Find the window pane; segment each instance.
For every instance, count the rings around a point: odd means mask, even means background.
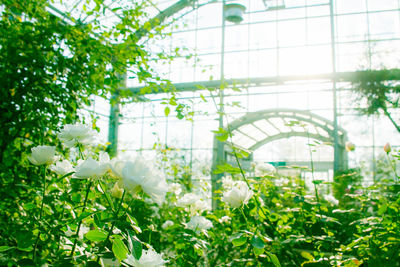
[[[279,46],[289,46],[304,45],[305,43],[305,35],[306,37],[305,28],[305,20],[297,20],[293,21],[280,21],[278,24],[278,36]]]
[[[373,13],[369,14],[369,27],[371,39],[380,39],[395,38],[399,36],[399,12],[380,12],[378,13]]]
[[[362,12],[366,11],[366,9],[365,0],[338,0],[334,1],[336,5],[336,13],[339,14],[347,13]]]
[[[368,32],[367,25],[367,14],[358,14],[356,15],[343,15],[337,17],[337,23],[338,41],[346,41],[365,40]]]
[[[273,49],[274,50],[265,50],[250,52],[249,75],[251,77],[257,77],[276,76],[277,74],[277,50]]]
[[[307,40],[308,44],[315,44],[330,43],[331,41],[331,37],[330,18],[328,17],[323,17],[325,18],[320,18],[308,19],[307,22]]]
[[[398,9],[399,7],[398,0],[368,0],[368,10],[370,11],[383,10]]]
[[[255,24],[250,26],[250,49],[272,48],[277,46],[276,31],[276,24],[274,23],[263,23],[261,24]]]

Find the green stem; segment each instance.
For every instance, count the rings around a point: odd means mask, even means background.
[[[389,163],[396,178],[396,181],[397,183],[399,178],[396,171],[396,167],[394,163],[393,165],[393,162],[390,158],[389,152],[387,152],[387,159]]]
[[[83,151],[82,144],[78,143],[78,147],[79,155],[82,159],[83,160],[85,160],[83,153]]]
[[[77,230],[75,235],[75,239],[72,250],[70,256],[73,257],[76,247],[79,235],[80,227],[81,229],[82,220],[82,218],[79,222]],[[90,189],[93,183],[93,182],[91,179],[90,181],[87,188],[84,203],[83,208],[81,214],[82,215],[85,211],[88,199],[88,194],[89,196]]]
[[[236,162],[240,171],[242,177],[245,182],[249,188],[251,188],[247,178],[246,177],[243,170],[236,152],[236,150],[233,144],[233,140],[232,131],[230,130],[229,123],[229,119],[225,112],[223,114],[225,117],[227,124],[228,129],[229,141],[231,145],[235,159]],[[266,219],[267,223],[269,224],[272,230],[278,233],[279,233],[274,226],[267,215],[262,208],[261,202],[259,201],[258,197],[257,197],[253,195],[252,198],[254,198],[257,207],[262,213]],[[210,95],[217,110],[218,110],[218,107],[216,102],[212,93],[210,91]],[[276,234],[272,233],[272,237],[276,236],[274,235]]]
[[[43,211],[44,206],[44,202],[46,186],[46,176],[47,166],[44,166],[43,170],[43,184],[42,195],[42,199],[40,211],[39,218],[38,223],[39,221],[39,227],[37,236],[34,247],[33,256],[33,261],[35,261],[36,255],[37,246],[40,238],[41,228],[41,222]]]
[[[246,223],[247,229],[250,230],[249,227],[248,221],[243,209],[243,207],[240,207],[240,210],[243,217]]]
[[[106,196],[107,192],[104,190],[102,182],[99,179],[98,183],[99,182],[100,187],[102,190],[108,204],[111,208],[111,209],[114,214],[114,207],[112,203],[110,202],[109,197]],[[125,193],[125,189],[124,192],[122,193]]]
[[[120,201],[117,209],[115,213],[114,214],[114,218],[111,227],[108,232],[107,236],[102,246],[99,250],[100,253],[105,247],[111,235],[116,222],[117,221],[119,212],[122,206],[123,201],[126,191],[125,189],[124,191]],[[97,259],[97,262],[99,262],[100,258],[99,256]]]
[[[118,218],[118,215],[122,205],[123,201],[126,191],[125,189],[124,191],[119,204],[117,210],[114,215],[114,219],[110,229],[109,231],[106,239],[105,242],[107,242],[109,238],[110,237],[116,222]]]
[[[121,217],[125,217],[125,216],[128,211],[129,207],[131,207],[132,204],[134,200],[134,199],[133,197],[127,207],[123,213]]]

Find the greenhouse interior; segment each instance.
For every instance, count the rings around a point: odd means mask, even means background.
[[[364,267],[400,266],[400,60],[400,0],[59,0],[0,0],[0,70],[3,98],[1,105],[1,151],[0,266],[134,266],[139,267],[184,266],[332,266]]]

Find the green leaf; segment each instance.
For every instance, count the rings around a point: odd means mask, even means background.
[[[126,214],[127,218],[127,221],[130,222],[131,226],[136,232],[137,234],[142,233],[142,231],[140,227],[139,228],[137,220],[133,217],[132,217],[128,214]]]
[[[257,236],[254,236],[252,239],[251,243],[253,247],[260,249],[263,249],[265,246],[264,242]]]
[[[313,184],[318,185],[324,182],[324,180],[316,180],[312,181]]]
[[[15,248],[15,247],[4,246],[0,246],[0,252],[4,252],[9,250]]]
[[[256,256],[257,256],[261,255],[264,251],[264,248],[261,248],[253,247],[253,250]]]
[[[136,237],[132,237],[130,236],[132,244],[132,253],[134,257],[138,260],[141,258],[142,254],[142,244]]]
[[[116,258],[120,261],[122,261],[126,259],[127,258],[128,250],[126,246],[122,240],[120,239],[114,239],[113,242],[112,246],[112,250]]]
[[[36,205],[32,203],[26,203],[28,204],[24,204],[23,206],[25,210],[30,210],[36,208]]]
[[[99,230],[92,230],[87,233],[86,233],[85,237],[89,240],[91,241],[98,242],[106,240],[107,236],[107,233],[104,232]]]
[[[247,242],[247,237],[242,235],[243,234],[239,234],[236,238],[232,239],[232,244],[235,246],[241,246]]]
[[[266,253],[275,267],[281,267],[280,263],[278,259],[275,254],[269,253],[271,252],[266,252]]]
[[[205,102],[207,102],[207,101],[203,95],[201,93],[200,95],[201,99]]]
[[[300,253],[302,257],[304,257],[306,259],[311,261],[315,259],[314,258],[310,253],[305,251],[301,251],[301,253]]]
[[[219,142],[223,142],[227,141],[227,140],[229,136],[228,134],[220,134],[222,135],[218,135],[216,136],[217,140],[221,141]]]
[[[81,194],[79,193],[73,193],[71,196],[72,201],[75,202],[80,202],[81,200]]]
[[[164,111],[166,118],[170,113],[170,107],[166,106],[168,107],[165,107]]]

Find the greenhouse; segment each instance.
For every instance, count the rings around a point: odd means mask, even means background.
[[[1,0],[0,8],[1,124],[1,153],[0,266],[129,266],[144,267],[177,266],[400,266],[400,138],[400,0],[38,0]]]

